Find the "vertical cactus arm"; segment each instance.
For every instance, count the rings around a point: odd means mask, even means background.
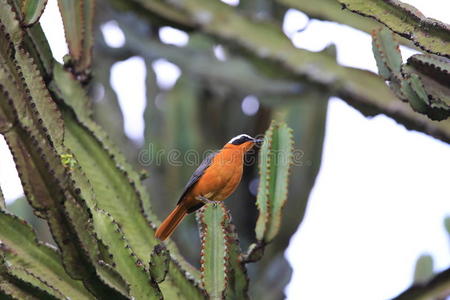
[[[259,213],[255,227],[256,237],[258,241],[263,240],[265,235],[267,231],[267,227],[270,221],[269,192],[270,172],[269,167],[271,163],[270,149],[270,145],[271,145],[275,127],[276,126],[273,121],[271,125],[264,135],[264,142],[261,147],[259,157],[259,184],[256,205]]]
[[[208,204],[198,211],[197,215],[197,221],[199,225],[201,244],[201,256],[200,261],[203,287],[209,295],[209,299],[223,299],[225,291],[227,286],[229,265],[229,250],[226,240],[226,235],[225,222],[228,217],[222,202],[220,203]]]
[[[229,255],[228,282],[227,287],[225,291],[225,298],[230,300],[235,299],[248,299],[249,278],[247,272],[239,243],[239,241],[235,226],[228,216],[226,224],[226,242],[229,249]],[[229,215],[229,211],[227,209],[226,213]]]
[[[96,198],[95,205],[109,211],[119,223],[124,224],[122,229],[129,240],[130,244],[143,262],[148,263],[148,255],[159,242],[154,239],[154,223],[158,222],[156,217],[151,210],[150,206],[146,208],[144,217],[142,205],[142,199],[149,197],[140,180],[139,175],[126,161],[122,154],[116,150],[106,135],[92,120],[86,109],[86,95],[79,82],[73,79],[72,75],[55,63],[54,73],[56,78],[51,84],[52,89],[74,111],[74,117],[68,110],[66,120],[68,125],[65,142],[67,147],[73,151],[86,175],[92,184]],[[162,284],[162,290],[166,285],[170,285],[172,290],[174,285],[192,288],[189,294],[192,300],[203,298],[203,294],[197,282],[198,271],[191,266],[180,255],[174,243],[168,242],[167,246],[172,254],[169,271],[170,282],[166,279]],[[114,186],[106,185],[102,179],[105,173],[112,177],[108,182]],[[130,202],[116,201],[110,199],[129,199]],[[121,184],[123,177],[129,185]],[[91,209],[94,204],[90,203]],[[81,128],[77,123],[81,123]]]
[[[0,7],[2,8],[0,11],[0,20],[1,24],[5,26],[5,32],[9,34],[11,42],[18,45],[22,41],[24,36],[24,32],[21,28],[19,20],[17,14],[13,10],[13,9],[7,0],[0,0]]]
[[[98,241],[95,235],[91,217],[90,216],[92,213],[81,200],[77,200],[68,194],[64,204],[65,210],[68,217],[77,232],[77,235],[80,240],[80,245],[82,246],[85,253],[96,270],[96,274],[102,282],[110,288],[104,290],[103,296],[115,299],[127,299],[129,293],[127,285],[116,271],[105,263],[100,262],[100,253]]]
[[[50,83],[49,87],[63,102],[73,110],[77,119],[84,124],[88,123],[92,121],[92,111],[90,103],[90,100],[87,96],[86,90],[82,86],[76,79],[73,74],[63,68],[62,64],[55,63],[53,67],[53,79]]]
[[[60,112],[52,98],[50,96],[43,79],[33,60],[28,53],[22,48],[17,48],[16,55],[17,65],[21,71],[18,75],[22,74],[23,76],[22,80],[26,88],[26,92],[32,101],[30,105],[34,104],[33,110],[35,111],[35,115],[39,115],[38,123],[40,123],[43,130],[48,132],[47,137],[56,148],[61,147],[64,134],[64,127],[62,117]]]
[[[421,255],[417,260],[416,262],[414,274],[414,283],[417,284],[421,284],[426,282],[430,280],[430,279],[433,275],[433,265],[434,265],[432,256],[428,255]]]
[[[448,296],[450,296],[450,269],[446,269],[432,278],[426,282],[419,284],[414,284],[409,288],[399,295],[391,300],[414,300],[437,299],[447,299]]]
[[[93,213],[94,226],[98,236],[108,248],[112,254],[114,263],[113,267],[120,273],[123,279],[129,286],[130,296],[136,299],[162,299],[162,295],[156,282],[151,278],[142,261],[138,258],[129,245],[122,232],[121,227],[112,217],[109,213],[101,210],[98,210]]]
[[[406,97],[412,109],[417,112],[424,114],[426,114],[427,110],[428,100],[429,99],[420,97],[413,88],[412,85],[417,85],[422,83],[414,82],[420,80],[416,74],[408,74],[404,71],[404,67],[402,67],[404,79],[401,82],[401,90],[402,94]]]
[[[92,209],[95,207],[106,209],[113,215],[116,220],[120,220],[122,225],[122,230],[127,237],[129,243],[143,263],[147,264],[149,259],[148,254],[155,245],[159,243],[154,237],[155,226],[151,223],[149,224],[142,213],[139,198],[139,194],[134,189],[139,183],[135,184],[133,180],[127,178],[128,172],[117,168],[112,154],[107,153],[109,149],[102,148],[104,147],[87,128],[79,125],[76,121],[71,113],[67,112],[65,117],[66,125],[66,132],[65,143],[73,152],[78,159],[80,166],[83,170],[91,183],[96,196],[94,202],[88,204]],[[170,289],[174,289],[173,285],[180,286],[188,286],[192,288],[190,291],[191,299],[196,299],[203,298],[201,291],[197,286],[194,281],[180,266],[176,260],[183,259],[180,257],[171,259],[169,271],[170,282],[166,279],[162,285],[171,285]],[[131,184],[123,184],[124,179]]]
[[[25,222],[16,217],[5,212],[0,212],[0,228],[1,226],[0,237],[1,245],[0,252],[4,255],[5,259],[12,267],[26,269],[28,273],[35,277],[52,285],[57,290],[68,297],[75,299],[93,299],[93,296],[86,290],[81,281],[72,279],[65,271],[58,253],[52,248],[37,242],[35,234],[29,225]]]
[[[79,263],[83,260],[80,256],[78,245],[75,244],[76,240],[69,224],[65,216],[59,209],[64,198],[57,180],[51,179],[48,177],[50,173],[59,178],[64,178],[64,172],[63,167],[58,168],[54,163],[50,163],[49,157],[42,146],[38,144],[37,140],[27,137],[28,133],[18,126],[3,134],[12,152],[24,189],[30,203],[35,210],[37,215],[47,220],[55,240],[64,254],[64,264],[70,274],[81,277],[80,273],[85,266]]]
[[[405,38],[410,40],[419,47],[428,52],[444,56],[450,58],[450,26],[435,19],[427,18],[419,11],[414,7],[397,0],[371,0],[367,1],[353,0],[338,0],[345,8],[360,15],[372,18],[385,25],[394,32]]]
[[[47,0],[22,0],[20,6],[21,4],[20,10],[21,8],[22,18],[22,24],[25,26],[30,26],[36,23],[39,19],[44,11],[45,7],[47,3]]]
[[[58,0],[58,5],[63,22],[65,35],[69,50],[71,58],[75,61],[80,60],[83,52],[82,46],[83,34],[83,4],[84,0],[78,1],[62,0]]]
[[[160,287],[162,291],[164,296],[168,299],[183,299],[187,300],[196,299],[207,299],[206,292],[201,288],[198,280],[193,276],[191,271],[186,271],[188,269],[180,264],[180,255],[174,256],[171,250],[171,259],[169,263],[168,273],[164,281],[160,283]],[[196,273],[199,271],[195,269]]]
[[[419,66],[423,63],[419,61],[421,55],[417,55],[419,58],[412,58],[408,59],[408,63],[402,67],[402,73],[404,78],[407,79],[411,87],[422,101],[420,106],[413,102],[415,98],[409,99],[412,107],[417,111],[425,114],[430,118],[434,120],[442,120],[447,119],[450,115],[450,88],[446,80],[450,80],[450,75],[444,71],[445,69],[433,70],[439,67],[426,64],[424,68]]]
[[[84,0],[83,11],[84,24],[83,37],[83,56],[78,69],[84,70],[90,68],[92,64],[92,60],[94,40],[94,35],[93,37],[94,29],[94,21],[96,0]]]
[[[66,39],[69,49],[71,60],[69,63],[69,67],[73,67],[73,73],[81,77],[77,77],[82,81],[86,80],[86,73],[91,65],[92,59],[93,33],[93,21],[95,6],[95,0],[82,0],[78,1],[64,0],[58,0],[59,7],[63,22]]]
[[[67,183],[66,169],[60,158],[56,153],[57,148],[50,145],[49,131],[39,131],[39,127],[44,123],[39,113],[36,109],[37,105],[28,110],[20,101],[21,97],[15,97],[14,101],[8,98],[8,94],[2,90],[1,96],[7,100],[0,103],[2,105],[12,103],[19,109],[14,111],[14,115],[18,117],[19,124],[3,135],[11,149],[26,194],[30,203],[34,208],[37,215],[45,219],[48,223],[53,236],[62,252],[63,262],[67,272],[76,278],[83,279],[90,288],[98,295],[103,293],[101,284],[93,284],[96,280],[89,264],[82,263],[86,258],[80,247],[78,239],[70,222],[68,221],[61,205],[66,197],[61,190],[68,188]],[[21,125],[22,122],[29,122],[30,126]],[[32,109],[35,109],[34,116],[30,116]],[[46,111],[50,115],[52,111]],[[63,149],[60,144],[58,148]],[[1,111],[5,110],[4,106]]]
[[[375,59],[378,67],[379,73],[385,80],[400,80],[401,76],[401,71],[402,59],[398,43],[395,38],[392,32],[385,28],[379,28],[372,31],[372,47]]]
[[[61,158],[67,150],[63,145],[64,125],[60,111],[52,99],[41,75],[31,56],[21,45],[14,45],[12,41],[6,45],[14,47],[13,56],[1,48],[1,54],[6,63],[0,69],[2,98],[7,99],[1,103],[3,112],[8,111],[8,117],[11,122],[17,122],[18,126],[4,135],[12,150],[21,179],[24,184],[24,189],[29,196],[29,201],[36,210],[38,215],[46,219],[55,240],[63,253],[64,265],[66,269],[73,277],[82,279],[96,296],[106,295],[108,290],[98,279],[91,264],[83,263],[87,258],[80,245],[73,226],[67,219],[62,206],[65,196],[62,190],[66,190],[76,193],[68,187],[67,174],[67,167]],[[35,168],[29,168],[32,163]],[[8,35],[2,36],[7,40]]]
[[[288,180],[292,159],[293,144],[292,131],[284,122],[273,122],[265,135],[265,140],[260,151],[260,181],[257,198],[257,205],[259,212],[255,230],[257,239],[264,244],[271,242],[278,232],[281,224],[282,210],[287,200],[287,190]]]
[[[53,67],[54,59],[51,50],[40,23],[37,23],[32,26],[25,29],[26,33],[24,41],[25,47],[31,54],[34,60],[38,65],[39,69],[46,80],[51,77]]]
[[[412,71],[412,70],[420,76],[424,83],[426,92],[431,103],[431,107],[440,107],[446,110],[450,109],[450,89],[449,85],[450,79],[450,59],[448,59],[428,54],[425,55],[421,54],[416,54],[407,59],[407,70]]]
[[[151,277],[158,283],[160,283],[164,281],[166,277],[168,271],[170,259],[170,255],[168,250],[161,244],[155,246],[153,251],[152,251],[150,260],[149,269]]]

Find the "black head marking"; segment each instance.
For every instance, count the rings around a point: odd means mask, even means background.
[[[254,141],[254,139],[250,136],[246,134],[242,134],[232,138],[229,142],[229,144],[238,145],[240,145],[246,142],[250,141]]]

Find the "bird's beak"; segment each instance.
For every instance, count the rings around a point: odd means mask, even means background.
[[[263,138],[259,139],[255,139],[252,141],[256,144],[261,144],[265,141],[264,140]]]

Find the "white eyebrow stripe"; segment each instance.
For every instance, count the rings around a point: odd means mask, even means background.
[[[245,136],[245,137],[249,137],[247,138],[252,139],[252,137],[246,134],[241,134],[231,139],[228,143],[230,144],[234,142],[234,141],[239,139]]]

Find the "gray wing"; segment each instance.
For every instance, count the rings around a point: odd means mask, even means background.
[[[210,165],[213,159],[217,154],[220,151],[217,151],[210,154],[205,158],[197,169],[196,169],[186,185],[180,198],[178,202],[178,204],[179,204],[185,195],[200,178],[204,173],[205,171]]]

